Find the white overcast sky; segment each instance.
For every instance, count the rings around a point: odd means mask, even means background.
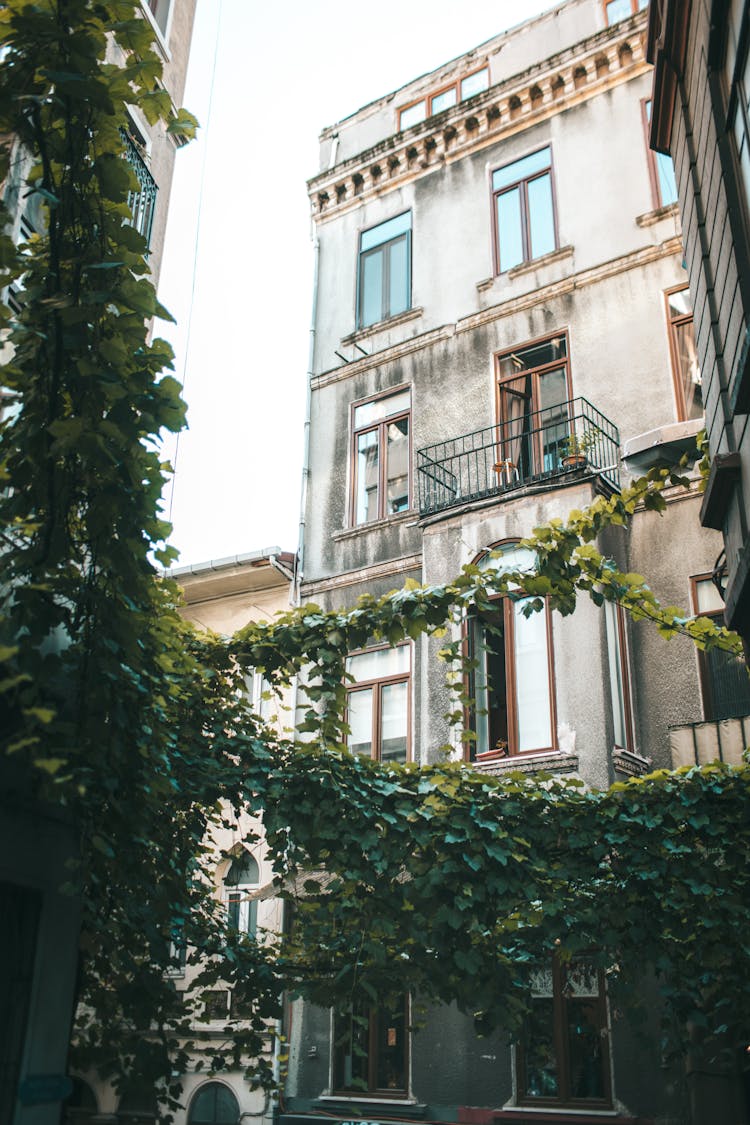
[[[198,140],[178,153],[159,296],[179,324],[160,328],[176,349],[176,376],[183,382],[190,428],[164,450],[177,468],[172,493],[166,494],[180,566],[240,554],[271,545],[296,550],[302,459],[303,424],[311,303],[312,261],[306,180],[318,171],[317,139],[321,129],[506,29],[555,5],[549,0],[383,0],[366,5],[319,0],[198,0],[185,104],[203,124]]]

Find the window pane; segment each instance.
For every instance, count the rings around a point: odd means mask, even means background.
[[[559,336],[527,347],[518,349],[499,359],[498,372],[501,377],[513,375],[522,370],[534,369],[551,362],[564,360],[567,354],[566,336]]]
[[[472,717],[474,730],[476,734],[475,753],[486,753],[490,748],[489,725],[488,674],[487,664],[489,655],[486,650],[485,632],[479,618],[471,616],[468,623],[469,635],[469,649],[472,660],[476,661],[477,666],[473,672],[473,691],[474,713]]]
[[[558,1082],[553,1019],[553,998],[547,999],[535,999],[532,1004],[531,1014],[527,1021],[524,1044],[525,1096],[530,1097],[549,1098],[558,1096]]]
[[[696,583],[696,593],[697,611],[701,614],[708,614],[721,613],[723,616],[724,606],[724,602],[718,590],[711,579],[702,579]]]
[[[548,667],[546,609],[526,617],[522,613],[525,599],[514,604],[514,611],[518,740],[518,752],[549,748],[552,744]]]
[[[453,87],[432,97],[431,102],[431,113],[434,115],[456,104],[457,100],[457,95],[456,88]]]
[[[493,174],[493,190],[497,191],[508,185],[514,184],[548,168],[551,162],[551,149],[547,147],[539,151],[496,170]]]
[[[408,240],[406,234],[385,248],[389,258],[388,306],[385,311],[386,315],[393,316],[408,309],[410,305],[409,283]]]
[[[481,568],[493,567],[497,569],[502,573],[512,570],[532,570],[536,563],[536,556],[534,550],[515,544],[511,544],[507,546],[496,548],[481,557],[476,565]]]
[[[693,312],[692,300],[690,294],[689,288],[685,288],[668,295],[668,303],[670,319],[676,319],[685,316],[692,316]]]
[[[515,188],[505,192],[497,197],[497,225],[499,252],[499,266],[500,272],[505,272],[524,261],[523,252],[520,188]]]
[[[661,205],[666,206],[677,201],[678,195],[673,165],[671,157],[662,153],[655,153]]]
[[[370,522],[378,518],[379,454],[379,430],[375,429],[359,435],[357,439],[356,494],[355,523],[360,524]]]
[[[354,430],[391,416],[409,410],[410,406],[410,392],[408,389],[399,393],[371,401],[355,408],[354,413]]]
[[[228,897],[227,916],[228,914],[228,923],[231,928],[236,930],[240,928],[240,908],[242,896],[240,892],[233,892]]]
[[[528,198],[528,216],[531,245],[531,258],[537,258],[555,249],[555,238],[551,180],[551,176],[549,172],[529,182],[527,186]]]
[[[411,212],[407,211],[361,233],[360,250],[364,252],[391,240],[411,229]]]
[[[346,671],[354,676],[356,682],[363,682],[391,677],[409,672],[410,664],[409,646],[404,643],[393,648],[373,649],[347,658],[346,665]]]
[[[381,690],[381,736],[380,759],[384,761],[396,761],[405,762],[407,757],[408,705],[408,685],[406,681],[394,684],[385,684]]]
[[[369,1016],[366,1011],[358,1010],[348,1015],[336,1019],[334,1027],[335,1042],[334,1085],[337,1089],[357,1089],[365,1092],[369,1089],[368,1072],[369,1040]]]
[[[400,130],[404,130],[425,120],[426,114],[426,103],[424,100],[400,111]]]
[[[360,311],[360,326],[364,327],[379,322],[383,317],[383,282],[384,250],[376,250],[362,257],[361,264]]]
[[[481,70],[473,74],[468,76],[461,81],[461,100],[465,100],[488,88],[489,84],[489,72],[487,66]]]
[[[376,1085],[379,1090],[406,1090],[405,1057],[405,1021],[403,1008],[393,1012],[380,1007],[377,1012],[377,1072]]]
[[[348,698],[348,721],[351,731],[348,740],[348,748],[352,753],[372,756],[372,724],[373,688],[349,691]]]
[[[566,1030],[568,1041],[568,1056],[570,1091],[571,1098],[585,1100],[593,1099],[602,1100],[607,1096],[603,1070],[604,1061],[602,1047],[601,1007],[598,997],[587,999],[566,1000]]]
[[[709,681],[711,718],[718,720],[743,717],[750,714],[750,677],[744,661],[718,649],[713,649],[704,654]]]
[[[673,326],[674,351],[678,378],[682,387],[686,419],[697,419],[703,417],[702,381],[695,343],[693,320]]]
[[[387,480],[386,510],[388,515],[406,511],[409,505],[409,421],[407,417],[387,425],[387,460],[386,464]]]
[[[627,748],[627,734],[625,710],[625,699],[620,638],[620,626],[617,609],[613,603],[605,602],[604,606],[609,670],[611,702],[612,707],[614,744],[621,748]]]
[[[626,18],[632,14],[631,0],[610,0],[606,6],[607,21],[609,25]]]

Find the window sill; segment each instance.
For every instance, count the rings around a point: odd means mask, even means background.
[[[380,520],[359,524],[353,527],[341,529],[332,533],[331,539],[336,542],[358,537],[371,531],[404,523],[410,520],[417,524],[418,514],[413,508],[404,512],[393,515]]]
[[[613,1109],[593,1110],[570,1109],[562,1107],[558,1108],[524,1106],[500,1110],[493,1114],[494,1121],[499,1123],[506,1122],[550,1122],[559,1123],[564,1122],[570,1125],[588,1125],[603,1121],[611,1122],[615,1125],[652,1125],[651,1121],[624,1115]]]
[[[679,218],[679,207],[677,203],[672,203],[647,212],[636,217],[635,221],[638,226],[642,228],[648,227],[654,225],[664,219]]]
[[[422,1108],[415,1098],[410,1098],[401,1092],[392,1096],[385,1094],[356,1095],[336,1094],[321,1095],[315,1100],[319,1103],[324,1103],[328,1111],[336,1104],[346,1107],[358,1105],[400,1106],[405,1107]]]
[[[615,770],[629,777],[637,777],[648,773],[653,767],[652,762],[635,752],[619,747],[614,747],[612,757],[612,762]]]
[[[578,767],[578,754],[557,750],[544,752],[521,754],[509,757],[479,760],[469,764],[478,772],[490,775],[499,776],[507,772],[521,772],[531,774],[544,771],[552,773],[566,773],[575,772]]]
[[[382,332],[420,318],[425,310],[421,307],[415,307],[376,323],[356,330],[340,340],[342,346],[352,345],[362,340]]]
[[[574,253],[574,246],[566,245],[538,258],[520,264],[505,272],[501,273],[477,283],[476,290],[483,292],[490,289],[501,279],[506,278],[512,281],[518,277],[524,276],[537,270],[572,257]]]

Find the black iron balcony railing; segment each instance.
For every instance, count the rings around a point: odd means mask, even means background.
[[[125,143],[125,157],[139,182],[140,190],[129,193],[128,203],[132,213],[132,224],[150,245],[150,240],[158,187],[137,146],[128,132],[124,128],[121,133]]]
[[[421,516],[435,513],[459,504],[511,491],[527,484],[562,478],[566,475],[585,470],[596,472],[614,488],[619,489],[619,433],[617,427],[582,397],[535,411],[528,411],[524,400],[519,397],[518,415],[481,430],[420,449],[417,454],[419,508]]]

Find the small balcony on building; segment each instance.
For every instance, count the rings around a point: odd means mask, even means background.
[[[132,224],[138,232],[144,236],[146,242],[150,244],[158,187],[137,143],[127,130],[121,129],[121,135],[125,143],[125,157],[139,184],[139,191],[130,191],[128,195],[128,204],[132,213]]]
[[[500,499],[526,486],[564,483],[566,479],[596,473],[611,490],[619,490],[619,432],[614,424],[584,398],[571,399],[534,411],[528,410],[526,401],[519,396],[517,410],[495,425],[422,448],[417,453],[418,498],[420,515],[424,517],[464,504],[494,497]]]

